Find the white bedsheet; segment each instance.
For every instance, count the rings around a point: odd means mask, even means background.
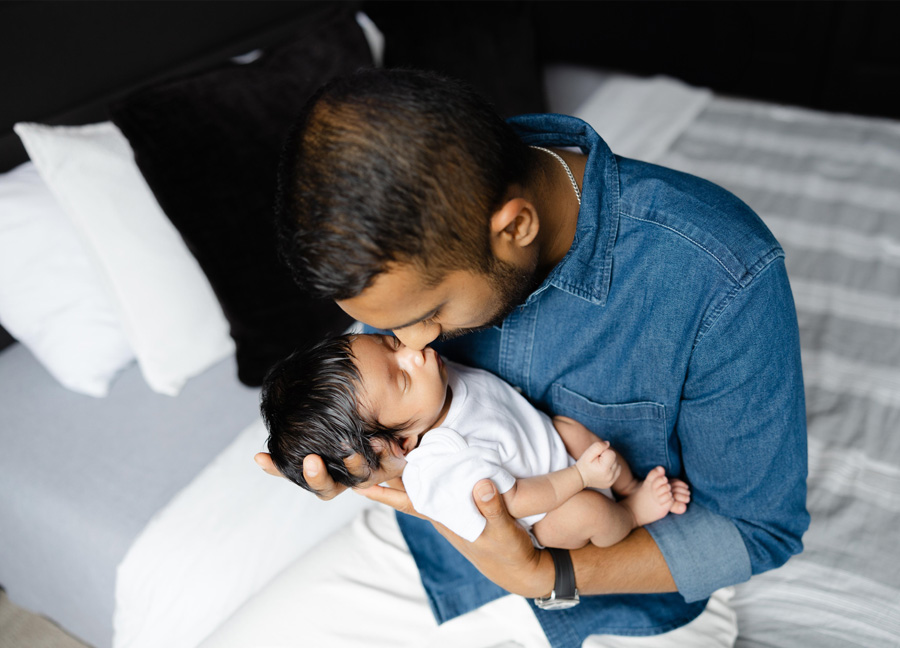
[[[174,648],[196,646],[239,606],[300,555],[348,521],[370,502],[364,498],[349,494],[326,503],[288,481],[267,476],[255,464],[252,456],[263,448],[267,434],[261,420],[250,426],[166,507],[155,516],[129,550],[117,571],[114,648]]]

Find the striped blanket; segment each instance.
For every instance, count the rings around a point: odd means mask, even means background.
[[[738,648],[900,647],[900,316],[900,121],[827,113],[757,101],[722,97],[665,77],[644,79],[601,71],[562,66],[547,73],[552,109],[586,119],[619,155],[649,161],[704,177],[734,192],[762,217],[784,248],[799,320],[808,417],[809,453],[808,507],[813,520],[804,538],[805,551],[779,569],[764,573],[739,586],[734,601],[739,620]]]
[[[808,416],[810,529],[804,537],[805,551],[780,569],[755,577],[739,587],[736,599],[742,647],[775,646],[900,646],[900,339],[900,122],[832,114],[749,101],[713,97],[656,162],[715,181],[740,197],[762,217],[783,246],[799,319]]]

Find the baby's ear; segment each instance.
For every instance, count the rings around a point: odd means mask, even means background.
[[[402,455],[404,454],[403,449],[397,441],[384,439],[379,437],[375,437],[370,440],[371,447],[382,462],[385,458],[385,455],[391,456]]]

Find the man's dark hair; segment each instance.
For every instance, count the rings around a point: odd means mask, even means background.
[[[365,481],[369,475],[353,475],[345,468],[344,459],[355,453],[362,456],[371,472],[380,466],[380,459],[371,444],[371,439],[396,440],[401,429],[382,426],[376,421],[369,421],[360,412],[358,402],[360,374],[353,360],[350,335],[324,340],[309,348],[295,352],[272,367],[265,378],[261,393],[260,410],[269,434],[267,445],[274,464],[285,477],[307,490],[313,491],[303,477],[303,459],[308,454],[316,454],[322,457],[329,475],[336,482],[352,488]]]
[[[329,81],[306,104],[286,141],[281,160],[276,210],[281,254],[299,284],[320,297],[339,300],[358,296],[389,263],[414,263],[428,284],[437,284],[448,271],[461,269],[488,274],[493,262],[488,235],[490,215],[502,205],[511,184],[527,182],[534,165],[533,153],[484,98],[464,83],[427,72],[398,69],[367,69]]]

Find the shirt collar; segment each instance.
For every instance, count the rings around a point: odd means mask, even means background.
[[[604,305],[608,294],[611,276],[613,248],[618,227],[619,205],[619,175],[616,160],[608,146],[589,124],[580,119],[558,114],[520,115],[509,120],[510,124],[526,144],[554,147],[579,147],[588,157],[582,189],[582,200],[573,244],[564,258],[550,273],[539,288],[528,298],[527,303],[552,286],[598,305]]]

